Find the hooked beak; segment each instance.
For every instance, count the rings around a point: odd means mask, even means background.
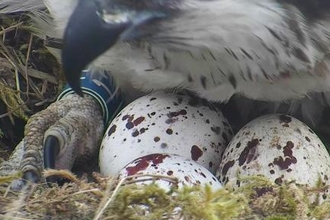
[[[81,0],[70,18],[64,34],[64,43],[62,53],[62,61],[64,73],[69,84],[76,93],[82,96],[82,90],[80,86],[80,81],[81,71],[85,69],[88,65],[90,63],[120,40],[126,40],[134,38],[136,27],[149,21],[156,17],[154,13],[150,13],[145,11],[139,12],[127,9],[112,9],[111,11],[107,11],[100,5],[111,4],[108,0],[101,0],[97,1],[93,0]],[[106,7],[109,8],[116,8],[114,7]]]

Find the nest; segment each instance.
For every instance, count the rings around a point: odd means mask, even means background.
[[[54,185],[50,187],[46,184],[27,184],[22,191],[13,191],[10,187],[11,182],[20,178],[20,174],[0,178],[0,219],[7,219],[119,219],[186,219],[190,220],[243,219],[265,219],[269,220],[304,219],[330,219],[330,200],[325,201],[321,204],[318,203],[319,194],[326,189],[323,185],[313,188],[298,185],[294,182],[287,182],[280,185],[275,185],[265,178],[258,176],[240,180],[244,185],[239,188],[235,188],[229,183],[219,190],[213,192],[209,185],[178,188],[172,187],[169,192],[159,188],[157,184],[141,185],[132,177],[120,180],[116,177],[103,178],[97,173],[93,173],[93,181],[88,180],[83,176],[79,178],[67,171],[46,170],[43,177],[56,176],[61,176],[71,181],[61,186]],[[0,156],[0,162],[6,159],[22,137],[23,133],[24,122],[33,114],[45,108],[54,101],[63,84],[63,78],[60,72],[60,65],[44,46],[44,40],[39,37],[28,14],[17,13],[8,15],[0,15],[1,24],[0,59],[0,111]],[[145,176],[146,180],[164,179],[172,182],[178,181],[168,176]],[[23,120],[19,125],[16,120]]]
[[[23,13],[16,13],[14,14],[0,14],[0,22],[1,26],[0,35],[2,38],[0,42],[0,135],[1,139],[0,144],[1,149],[6,150],[12,150],[18,143],[22,139],[25,122],[30,116],[47,107],[50,103],[54,101],[62,86],[64,81],[60,71],[60,66],[58,62],[47,49],[44,45],[44,40],[40,38],[41,34],[38,34],[38,30],[34,25],[29,14]]]
[[[131,176],[120,180],[115,177],[104,178],[97,173],[93,173],[94,181],[88,181],[84,178],[78,178],[68,171],[48,170],[44,173],[44,177],[59,176],[71,181],[60,187],[56,185],[38,184],[28,185],[20,192],[10,190],[9,182],[21,177],[17,175],[0,179],[0,219],[78,219],[83,220],[92,219],[96,220],[103,219],[111,219],[115,220],[130,219],[139,220],[137,219],[157,220],[161,219],[186,220],[249,219],[283,220],[300,219],[330,219],[330,200],[325,201],[321,204],[317,203],[319,194],[325,187],[309,188],[305,186],[301,186],[293,182],[287,182],[281,185],[275,185],[264,177],[258,176],[241,179],[243,186],[235,189],[230,183],[214,192],[209,185],[178,188],[174,187],[167,191],[159,187],[156,182],[159,178],[174,183],[177,179],[165,176],[143,175],[144,180],[155,180],[152,184],[145,185],[141,184],[141,176]]]

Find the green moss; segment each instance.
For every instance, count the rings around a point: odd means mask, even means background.
[[[12,113],[8,115],[13,122],[13,115],[28,121],[28,117],[25,112],[28,111],[28,110],[23,100],[21,99],[19,91],[13,89],[6,85],[2,82],[0,82],[0,99],[2,99],[6,105],[8,109],[9,113],[10,111]]]
[[[231,219],[236,217],[249,210],[247,202],[241,194],[235,195],[230,192],[225,188],[215,191],[208,185],[204,186],[184,187],[179,189],[173,188],[168,192],[167,192],[154,183],[152,184],[143,186],[134,184],[125,186],[120,190],[114,201],[109,208],[107,214],[113,217],[111,219],[167,219],[174,217],[175,216],[181,216],[185,219],[195,220],[200,219],[212,220],[223,219]]]

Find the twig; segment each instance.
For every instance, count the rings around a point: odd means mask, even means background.
[[[58,85],[58,81],[56,77],[49,74],[45,72],[40,71],[32,68],[28,68],[28,76],[38,79],[47,81],[55,85]],[[6,56],[6,59],[0,57],[0,62],[1,66],[5,66],[6,68],[13,69],[11,68],[15,65],[13,63],[8,61],[7,57],[4,53],[4,56]],[[17,64],[21,66],[21,68],[24,68],[24,66],[20,64]]]
[[[28,68],[28,75],[31,77],[37,78],[38,79],[47,81],[53,84],[58,85],[58,81],[56,77],[44,72],[40,71],[30,68]]]
[[[2,31],[0,31],[0,35],[5,35],[7,31],[8,32],[9,32],[17,28],[24,23],[22,22],[20,22],[18,23],[6,28],[2,28]]]
[[[103,214],[105,210],[114,199],[118,193],[120,188],[124,185],[128,185],[129,184],[124,184],[126,180],[135,179],[141,177],[153,177],[152,179],[160,178],[171,182],[177,180],[177,178],[163,175],[156,175],[145,174],[141,175],[137,175],[127,176],[121,179],[112,193],[111,197],[110,197],[101,209],[93,219],[94,220],[99,220],[100,218]],[[139,182],[142,180],[136,180],[135,182]],[[150,180],[150,178],[145,179],[148,180]],[[130,181],[130,184],[134,182]]]
[[[105,210],[109,205],[118,193],[119,190],[122,185],[126,179],[127,178],[122,178],[124,179],[121,179],[119,183],[117,185],[111,196],[104,205],[101,209],[93,219],[94,220],[99,220],[100,218],[103,214]]]
[[[26,56],[25,65],[25,70],[26,80],[27,85],[29,85],[28,69],[28,62],[30,58],[30,54],[33,40],[33,36],[31,33],[29,41],[28,48]],[[26,91],[27,94],[29,94],[29,86],[27,86]],[[26,96],[29,97],[29,96],[30,95]]]
[[[0,119],[8,116],[12,115],[13,113],[14,112],[18,109],[22,108],[22,106],[26,105],[26,102],[25,102],[21,104],[17,107],[6,112],[7,113],[0,114]]]
[[[101,190],[97,188],[95,188],[93,189],[85,190],[77,192],[72,194],[71,196],[73,196],[86,193],[93,192],[93,193],[97,192],[101,192]]]
[[[25,79],[26,80],[27,80],[25,74],[22,74],[25,72],[21,66],[17,64],[17,60],[14,58],[10,52],[3,43],[4,42],[0,41],[0,47],[2,47],[7,56],[12,63],[14,67],[18,70]],[[31,86],[32,90],[35,92],[39,99],[43,99],[43,97],[41,93],[40,93],[38,89],[32,81],[27,85]]]
[[[16,81],[15,79],[16,85],[16,90],[19,92],[21,92],[20,87],[19,79],[18,75],[18,71],[17,68],[14,68],[15,76]],[[15,64],[6,53],[2,52],[0,53],[6,58],[9,63],[10,61],[10,64],[14,67],[15,67]]]
[[[0,214],[0,218],[3,219],[8,220],[6,219],[11,220],[30,220],[28,219],[24,217],[25,218],[21,217],[11,216],[9,217],[5,215]]]

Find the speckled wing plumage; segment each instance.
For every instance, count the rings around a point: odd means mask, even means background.
[[[60,169],[71,169],[74,162],[80,158],[84,158],[89,157],[96,153],[104,130],[102,114],[100,107],[95,100],[87,95],[83,99],[77,95],[73,94],[67,96],[60,100],[52,104],[46,109],[33,115],[29,120],[25,128],[25,137],[8,161],[2,163],[0,167],[0,175],[4,175],[9,174],[18,170],[24,173],[29,172],[34,172],[40,179],[43,168],[43,148],[44,136],[53,135],[59,139],[61,149],[56,161],[55,168]]]
[[[148,27],[148,38],[137,39],[139,43],[118,43],[95,60],[92,64],[111,71],[124,91],[128,88],[127,81],[132,82],[136,88],[147,91],[174,88],[179,89],[183,88],[191,90],[203,97],[213,101],[226,101],[235,95],[247,97],[250,101],[257,100],[262,101],[262,108],[267,108],[269,112],[276,112],[277,108],[284,100],[290,113],[297,115],[302,115],[302,119],[310,124],[317,124],[323,108],[329,105],[329,83],[330,7],[330,0],[215,0],[209,1],[189,0],[173,1],[182,3],[179,13],[186,16],[177,16]],[[54,19],[58,36],[62,36],[68,20],[78,1],[74,0],[68,0],[65,4],[58,0],[44,0]],[[237,99],[238,106],[243,114],[247,112],[254,114],[259,108],[254,108],[255,104],[244,104]],[[130,88],[127,93],[132,94]]]
[[[148,25],[142,28],[137,37],[129,36],[134,39],[117,43],[94,61],[93,65],[110,70],[119,81],[130,81],[138,88],[146,91],[175,88],[182,88],[194,91],[200,96],[210,100],[224,102],[230,99],[235,93],[255,100],[274,101],[287,101],[293,99],[299,99],[313,92],[329,91],[330,77],[326,72],[329,68],[330,22],[329,16],[330,6],[326,0],[262,0],[215,0],[207,1],[193,0],[171,1],[153,1],[143,0],[141,4],[146,3],[150,8],[171,6],[175,11],[165,19],[161,19],[153,25]],[[67,1],[67,7],[63,8],[57,0],[45,0],[46,4],[54,18],[58,30],[61,35],[70,16],[78,0]],[[106,22],[111,22],[111,16],[107,16],[106,8],[104,8],[103,15]],[[116,2],[104,1],[104,4],[116,4]],[[153,6],[163,2],[169,2],[161,6]],[[136,9],[132,3],[129,9]],[[164,11],[173,9],[166,8]]]
[[[325,0],[249,0],[214,0],[210,1],[190,0],[175,1],[167,0],[163,7],[174,4],[175,12],[166,19],[161,19],[153,25],[143,27],[141,37],[123,43],[119,41],[111,48],[97,58],[92,64],[98,67],[110,70],[119,82],[129,81],[133,83],[136,88],[146,91],[165,89],[188,89],[209,100],[219,102],[226,102],[235,94],[255,100],[278,102],[300,99],[315,92],[326,92],[330,90],[329,58],[330,32],[330,3]],[[54,19],[58,30],[61,35],[78,0],[67,1],[68,7],[63,8],[57,0],[44,0]],[[150,7],[161,2],[144,0]],[[106,22],[112,21],[107,17],[106,8],[104,14]]]
[[[127,42],[118,42],[92,63],[96,65],[111,69],[117,77],[128,79],[138,88],[147,91],[173,88],[190,90],[202,97],[214,102],[226,102],[234,96],[242,96],[252,100],[292,104],[294,108],[311,121],[318,115],[315,110],[320,111],[310,102],[309,97],[314,97],[317,102],[323,98],[328,99],[330,88],[330,3],[325,0],[314,1],[310,0],[213,0],[209,1],[189,0],[177,1],[179,6],[173,14],[155,23],[140,29],[146,33],[138,33],[143,36]],[[323,108],[329,104],[323,101],[319,108]],[[308,105],[297,103],[308,101]],[[109,18],[105,15],[105,20],[110,23]],[[159,1],[151,1],[150,5]],[[240,106],[244,111],[245,106]]]

